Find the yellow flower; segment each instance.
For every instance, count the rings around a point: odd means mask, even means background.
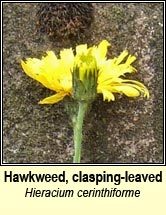
[[[122,52],[119,57],[112,59],[106,59],[107,48],[110,44],[104,39],[99,45],[88,48],[86,44],[76,46],[76,54],[74,55],[72,49],[65,49],[60,52],[60,59],[57,58],[53,51],[48,51],[46,56],[42,57],[42,59],[32,58],[28,58],[25,62],[21,60],[21,64],[23,69],[27,75],[36,80],[46,87],[56,92],[55,94],[40,101],[39,104],[52,104],[56,103],[60,101],[66,96],[73,96],[73,90],[72,75],[76,65],[79,69],[80,74],[79,76],[80,80],[83,80],[85,75],[89,71],[94,70],[97,75],[97,82],[96,89],[97,93],[103,93],[103,100],[113,101],[115,100],[114,93],[124,94],[129,97],[138,97],[141,93],[145,97],[149,97],[149,93],[147,88],[141,83],[137,81],[125,79],[124,77],[126,73],[131,73],[137,71],[131,64],[137,59],[133,56],[129,55],[127,51]]]

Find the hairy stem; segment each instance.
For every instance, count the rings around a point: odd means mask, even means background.
[[[79,102],[78,114],[77,115],[75,119],[74,126],[73,125],[74,131],[74,148],[75,152],[73,160],[73,163],[80,163],[81,159],[81,152],[83,136],[82,131],[83,124],[86,112],[87,112],[88,107],[88,103],[86,102]]]

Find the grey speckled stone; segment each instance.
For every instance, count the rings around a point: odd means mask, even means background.
[[[101,40],[106,39],[112,43],[108,53],[109,57],[117,56],[122,51],[126,49],[132,54],[137,55],[137,60],[134,64],[138,72],[130,77],[141,81],[148,87],[151,96],[149,100],[141,98],[135,99],[131,99],[123,97],[115,102],[103,102],[101,96],[95,101],[89,114],[85,122],[82,158],[82,163],[163,163],[163,157],[163,87],[163,3],[94,3],[95,13],[95,18],[91,33],[92,37],[82,42],[93,44],[98,44]],[[72,133],[72,129],[68,118],[64,111],[64,102],[54,105],[38,105],[38,101],[53,93],[25,75],[22,71],[20,64],[20,60],[24,57],[39,57],[47,50],[53,49],[58,53],[61,47],[70,47],[72,42],[68,41],[62,44],[57,41],[52,42],[48,40],[47,36],[36,34],[36,18],[35,16],[37,5],[36,3],[3,3],[3,110],[4,123],[3,128],[3,163],[68,163],[72,162],[73,150]],[[72,45],[81,42],[75,40]]]

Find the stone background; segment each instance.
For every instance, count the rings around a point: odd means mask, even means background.
[[[95,101],[89,114],[85,122],[83,147],[82,154],[82,163],[163,163],[163,3],[94,3],[94,22],[90,31],[92,36],[83,42],[90,44],[98,44],[101,40],[106,39],[112,43],[108,53],[109,57],[113,57],[118,55],[125,49],[137,56],[137,60],[134,64],[138,71],[132,78],[141,81],[148,87],[151,96],[149,100],[141,98],[133,99],[123,97],[115,102],[102,102],[102,95]],[[64,102],[54,105],[38,105],[38,101],[53,93],[35,81],[26,76],[22,71],[20,64],[20,60],[25,57],[40,57],[47,50],[54,49],[57,54],[61,48],[70,47],[71,42],[67,41],[62,42],[56,41],[54,43],[47,38],[47,35],[41,35],[36,33],[36,17],[37,3],[6,3],[3,3],[3,163],[71,163],[73,155],[72,129],[67,115],[64,110]]]

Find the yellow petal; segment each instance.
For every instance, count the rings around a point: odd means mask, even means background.
[[[103,100],[106,101],[104,100],[112,101],[110,100],[114,101],[115,99],[115,98],[112,92],[106,89],[102,88],[99,88],[98,86],[97,91],[98,93],[102,93],[103,95]]]
[[[68,49],[61,52],[62,59],[58,60],[55,55],[53,51],[48,51],[46,56],[42,57],[42,59],[41,60],[34,58],[28,58],[26,62],[22,61],[21,62],[23,69],[27,75],[34,79],[38,81],[44,86],[48,88],[57,92],[64,90],[65,91],[69,91],[67,90],[71,88],[72,83],[71,79],[72,79],[71,73],[71,69],[73,65],[74,55],[73,57],[72,49]]]
[[[98,46],[98,50],[100,55],[100,58],[105,58],[105,57],[107,53],[107,47],[111,45],[110,44],[107,40],[103,40]]]
[[[60,92],[56,94],[48,97],[40,101],[39,104],[52,104],[56,103],[60,101],[67,95],[69,94],[65,92]]]
[[[28,58],[25,63],[22,59],[21,61],[21,65],[25,73],[32,78],[36,80],[37,75],[40,73],[41,63],[42,62],[38,59],[35,58],[31,59],[33,58]]]
[[[71,69],[73,67],[74,59],[74,55],[72,49],[71,48],[69,49],[65,49],[60,52],[60,54],[61,60],[67,69]]]
[[[53,64],[54,65],[58,60],[54,52],[52,51],[47,51],[46,53],[48,54],[45,56],[43,56],[41,61],[45,62],[47,64]]]
[[[125,63],[125,64],[130,65],[136,60],[136,57],[134,56],[129,55]]]
[[[22,60],[21,63],[23,69],[27,75],[41,83],[41,84],[47,88],[52,90],[56,90],[55,86],[53,84],[51,85],[48,79],[49,79],[50,76],[45,73],[42,72],[43,68],[42,68],[43,66],[41,60],[33,58],[33,59],[28,58],[25,64],[24,60],[23,62]]]
[[[113,92],[118,92],[116,93],[124,94],[129,97],[136,97],[140,95],[140,94],[139,90],[134,87],[135,86],[131,87],[133,86],[123,85],[125,86],[113,86],[111,90]]]
[[[135,88],[136,88],[141,91],[144,95],[144,97],[145,97],[149,98],[150,94],[149,96],[149,92],[145,85],[138,81],[132,80],[128,80],[126,79],[121,82],[130,84],[131,82],[131,86],[133,84]]]
[[[87,44],[82,44],[84,45],[78,45],[76,48],[76,55],[79,55],[84,53],[85,55],[87,52]]]
[[[133,56],[129,56],[126,62],[122,63],[119,63],[123,58],[127,56],[128,53],[125,50],[121,55],[121,56],[117,58],[112,60],[108,60],[104,62],[100,66],[100,68],[98,78],[98,84],[102,83],[107,82],[107,84],[111,84],[112,82],[116,82],[116,78],[118,78],[125,75],[127,73],[131,73],[136,71],[136,69],[130,65],[136,58]]]
[[[116,61],[116,65],[120,64],[128,54],[128,51],[124,50],[126,51],[124,51],[120,54],[118,58],[114,58]]]

